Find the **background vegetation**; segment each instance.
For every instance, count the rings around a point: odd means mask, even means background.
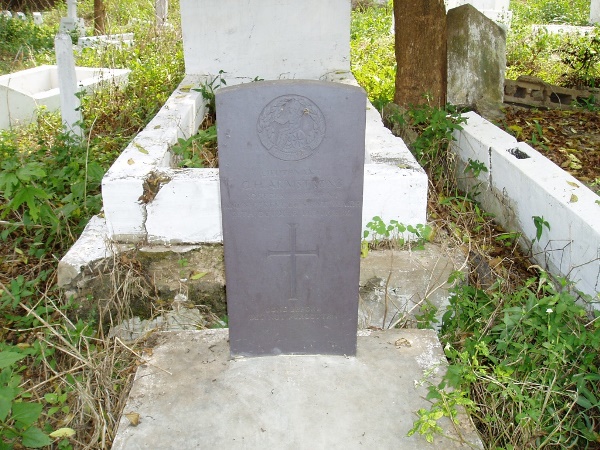
[[[59,115],[41,111],[37,123],[0,132],[0,325],[0,448],[37,448],[52,444],[56,448],[110,448],[139,354],[118,340],[107,338],[101,322],[72,320],[79,305],[64,301],[56,286],[56,264],[77,238],[91,216],[101,211],[100,183],[103,175],[119,153],[150,120],[182,79],[184,70],[181,36],[178,24],[178,3],[171,1],[170,27],[155,29],[153,2],[109,1],[107,29],[112,33],[134,32],[134,45],[129,48],[85,49],[75,55],[77,66],[131,68],[128,86],[123,90],[111,87],[82,98],[83,124],[87,138],[81,143],[62,133]],[[43,27],[38,27],[29,22],[0,18],[0,72],[8,73],[42,64],[54,64],[54,40],[60,16],[66,16],[66,5],[59,1],[57,8],[46,13]],[[114,305],[126,312],[124,284],[130,283],[136,269],[128,265],[121,274],[116,274],[108,295]],[[93,0],[78,2],[78,14],[91,23]]]

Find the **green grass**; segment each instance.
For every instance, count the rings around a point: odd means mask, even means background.
[[[130,48],[86,49],[75,55],[76,65],[131,69],[128,86],[123,89],[110,86],[81,98],[85,140],[79,142],[62,133],[59,114],[41,111],[35,123],[0,132],[0,448],[40,447],[52,442],[54,448],[109,448],[131,377],[134,356],[128,349],[105,337],[101,321],[92,319],[82,322],[76,319],[79,305],[66,301],[56,286],[56,263],[73,244],[92,215],[100,213],[101,205],[100,183],[104,173],[132,138],[150,121],[179,83],[184,73],[182,41],[178,23],[177,2],[171,2],[173,27],[158,31],[152,25],[131,19],[153,19],[153,2],[125,1],[108,3],[108,30],[113,33],[134,32],[134,45]],[[59,18],[67,13],[62,3],[46,18],[44,27],[35,27],[30,23],[0,18],[0,71],[10,72],[39,65],[55,63],[53,44]],[[89,28],[93,1],[86,0],[78,4],[79,15],[85,18]],[[112,303],[118,305],[125,294],[116,284],[110,297]]]

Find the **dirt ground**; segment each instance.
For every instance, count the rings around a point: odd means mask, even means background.
[[[504,109],[505,119],[498,124],[522,141],[527,142],[541,153],[585,184],[600,195],[600,110],[592,111],[583,109],[563,110],[544,110],[530,109],[512,106],[508,106]]]

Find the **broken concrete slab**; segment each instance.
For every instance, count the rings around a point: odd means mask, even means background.
[[[359,328],[364,329],[372,327],[385,329],[392,328],[398,324],[402,326],[415,325],[415,315],[422,314],[425,308],[436,307],[435,317],[439,324],[448,304],[450,284],[448,280],[452,273],[458,270],[467,271],[465,257],[459,249],[440,244],[427,243],[423,249],[413,250],[406,248],[395,250],[384,250],[370,251],[367,257],[361,260],[359,312]]]
[[[383,448],[408,449],[431,448],[420,435],[406,436],[416,418],[415,412],[430,405],[425,398],[424,372],[432,372],[434,382],[445,370],[445,357],[433,330],[394,330],[359,333],[357,356],[285,356],[250,358],[230,358],[227,329],[157,334],[154,348],[138,371],[124,413],[139,414],[139,425],[133,426],[126,417],[122,417],[112,450],[211,448],[244,449],[334,449]],[[436,437],[435,448],[456,449],[483,447],[467,415],[461,414],[455,427],[447,420],[439,421],[449,438]]]

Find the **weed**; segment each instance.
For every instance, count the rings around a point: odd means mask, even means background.
[[[388,225],[378,216],[376,216],[366,225],[367,229],[363,231],[363,240],[362,244],[363,252],[363,258],[368,252],[369,247],[376,248],[384,247],[395,248],[400,248],[407,244],[414,245],[415,249],[423,249],[426,242],[432,241],[435,235],[434,230],[430,225],[425,224],[409,225],[407,226],[395,220],[391,220]],[[410,235],[414,235],[414,239],[410,239]],[[404,239],[408,236],[408,242]]]
[[[476,179],[483,172],[487,173],[489,171],[488,170],[485,164],[479,161],[469,158],[466,166],[464,170],[464,173],[472,172],[473,175]]]
[[[539,279],[531,279],[522,287],[509,295],[501,291],[500,283],[492,290],[486,292],[467,285],[457,285],[450,299],[450,306],[443,317],[441,338],[450,364],[442,382],[432,389],[442,396],[451,394],[452,390],[466,394],[473,403],[470,407],[473,417],[489,448],[541,449],[546,448],[586,448],[599,438],[595,425],[600,419],[600,375],[596,372],[600,360],[596,349],[600,342],[600,325],[598,319],[593,319],[568,291],[569,287],[565,281],[554,283],[544,272]],[[413,429],[418,432],[428,420],[441,416],[435,406],[428,415],[423,413]],[[438,397],[434,406],[443,400]]]
[[[550,225],[543,217],[537,216],[532,216],[533,221],[536,229],[536,235],[534,241],[538,241],[539,242],[543,233],[543,229],[545,228],[549,230],[550,230]]]
[[[364,87],[368,94],[370,100],[380,112],[385,105],[393,100],[394,94],[396,65],[394,49],[394,35],[389,31],[392,23],[392,7],[389,3],[386,7],[374,6],[369,6],[357,8],[352,12],[351,37],[351,66],[352,72],[359,84]]]
[[[393,112],[388,119],[392,124],[396,123],[403,128],[409,127],[418,133],[418,137],[410,146],[411,150],[424,169],[434,174],[439,179],[445,171],[449,170],[447,163],[449,159],[447,154],[454,130],[462,130],[461,124],[466,120],[454,106],[448,105],[444,108],[431,107],[427,103],[413,107],[405,112]]]
[[[171,148],[171,150],[177,158],[178,162],[178,167],[189,168],[216,167],[217,163],[217,137],[216,124],[200,131],[194,135],[187,139],[179,138],[178,143]]]
[[[211,119],[211,123],[214,123],[216,120],[216,115],[215,92],[219,87],[226,86],[226,81],[223,75],[225,72],[220,69],[218,75],[213,78],[209,82],[208,80],[198,89],[193,89],[201,93],[206,102],[207,108],[207,116]]]

